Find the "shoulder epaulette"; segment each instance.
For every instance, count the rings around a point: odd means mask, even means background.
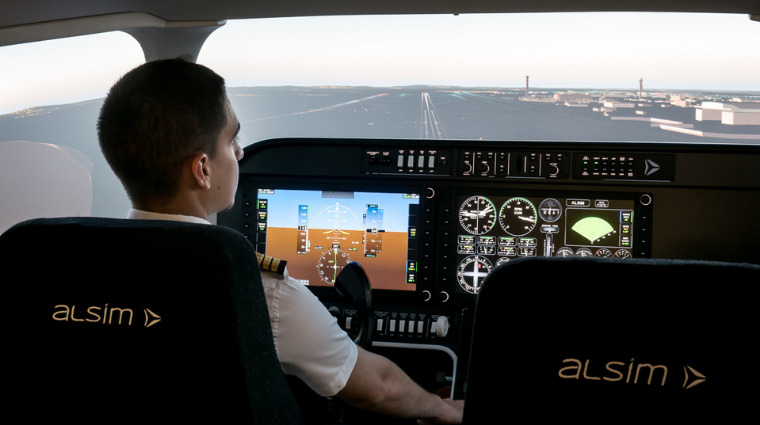
[[[274,272],[283,275],[287,261],[264,255],[260,253],[256,252],[257,259],[261,270]]]

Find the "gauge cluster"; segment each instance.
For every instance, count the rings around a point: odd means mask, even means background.
[[[590,194],[586,193],[516,194],[503,193],[477,194],[464,193],[456,197],[457,209],[456,242],[450,245],[455,247],[457,291],[476,294],[485,277],[497,266],[516,258],[542,256],[587,256],[629,258],[648,256],[649,249],[646,235],[646,219],[651,208],[652,198],[647,194]]]
[[[343,328],[354,330],[358,310],[340,297],[331,283],[347,261],[358,261],[371,279],[374,316],[374,349],[391,349],[418,353],[429,363],[429,353],[440,353],[455,365],[457,377],[466,376],[474,307],[485,277],[502,264],[529,256],[618,257],[634,262],[639,258],[678,258],[696,260],[757,262],[760,252],[752,235],[760,233],[758,220],[745,220],[760,209],[760,170],[757,149],[732,146],[692,147],[662,143],[648,144],[425,140],[281,139],[250,144],[239,164],[240,176],[234,207],[217,215],[217,223],[238,230],[250,240],[259,252],[287,261],[288,275],[309,287]],[[509,285],[540,285],[546,281],[576,282],[602,280],[616,286],[617,276],[545,274],[503,283]],[[463,393],[466,379],[451,379],[452,393]],[[448,363],[432,375],[451,377]],[[620,158],[625,158],[624,175],[619,174]]]

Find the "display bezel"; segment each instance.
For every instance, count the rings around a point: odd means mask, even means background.
[[[574,254],[583,249],[594,256],[597,251],[606,252],[610,255],[629,253],[632,258],[646,258],[651,256],[651,218],[653,199],[651,194],[642,192],[555,190],[541,190],[505,188],[482,188],[462,187],[453,191],[451,201],[454,226],[450,240],[451,248],[448,256],[453,259],[449,290],[454,294],[468,296],[477,294],[477,286],[485,277],[485,271],[492,270],[508,260],[528,256],[545,256],[549,236],[562,238],[561,243],[554,243],[553,257],[560,248],[572,247]],[[586,244],[580,243],[580,237],[568,231],[567,214],[577,214],[576,223],[583,218],[591,218],[594,214],[580,214],[584,211],[603,212],[608,222],[611,216],[619,215],[619,228],[614,229],[620,239],[615,243],[605,243],[592,240]],[[530,214],[525,214],[524,220],[516,220],[511,216],[500,214],[506,205],[513,201],[521,208],[533,209]],[[557,201],[563,209],[560,216],[540,216],[540,203],[547,200]],[[494,210],[483,221],[477,219],[476,209],[481,208],[485,211]],[[629,232],[623,239],[621,230],[626,219],[630,219],[630,224],[625,227]],[[473,208],[473,212],[466,208],[464,214],[460,210],[463,204]],[[621,211],[631,211],[631,217],[624,217]],[[547,236],[545,240],[539,239],[541,235]],[[529,219],[531,213],[534,219],[532,223]],[[523,246],[524,252],[517,252]],[[525,227],[519,223],[528,223]]]
[[[419,186],[401,185],[339,184],[315,181],[307,184],[301,183],[267,180],[250,179],[240,183],[237,202],[240,203],[241,227],[254,246],[260,252],[257,227],[258,214],[256,210],[259,189],[318,191],[378,193],[391,194],[408,194],[413,193],[419,195],[419,208],[420,213],[416,216],[410,216],[409,226],[417,229],[416,239],[418,252],[417,269],[417,282],[413,290],[404,290],[381,289],[373,286],[373,295],[377,301],[390,297],[397,301],[409,300],[416,301],[428,294],[433,280],[421,270],[423,266],[432,263],[432,245],[429,241],[432,236],[432,219],[425,220],[422,213],[423,208],[427,208],[428,200],[424,195],[426,188]],[[321,299],[325,300],[336,296],[336,291],[331,285],[325,286],[308,285],[307,287]],[[372,273],[368,270],[368,276],[372,282]],[[362,264],[361,259],[352,259]],[[430,252],[425,252],[425,246],[429,248]]]

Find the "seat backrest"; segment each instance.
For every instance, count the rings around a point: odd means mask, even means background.
[[[302,420],[276,357],[260,274],[252,245],[237,232],[218,226],[161,221],[82,218],[32,220],[13,227],[0,237],[0,247],[7,318],[3,321],[6,368],[13,372],[2,380],[12,399],[6,405],[29,420],[42,419],[151,423],[160,422],[291,424]]]
[[[465,424],[480,424],[504,417],[530,417],[532,421],[576,419],[585,423],[632,423],[635,419],[657,424],[670,419],[684,424],[696,419],[717,418],[725,420],[755,417],[760,375],[755,356],[760,314],[757,307],[760,267],[755,265],[684,261],[537,258],[512,261],[495,269],[483,283],[477,299],[464,414]]]

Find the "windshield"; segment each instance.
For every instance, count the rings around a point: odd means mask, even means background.
[[[556,140],[760,143],[760,51],[744,47],[760,39],[760,24],[745,16],[727,15],[628,13],[556,13],[544,14],[325,17],[232,21],[210,36],[198,59],[227,78],[234,105],[244,123],[241,140],[248,143],[279,137],[409,138],[491,140]]]
[[[760,24],[743,15],[620,13],[553,13],[549,14],[364,16],[231,20],[210,35],[197,60],[226,78],[231,101],[242,126],[239,140],[246,145],[273,138],[296,137],[439,139],[520,141],[625,141],[760,144],[760,49],[751,49],[760,39]],[[9,223],[40,215],[89,215],[123,217],[130,205],[126,195],[99,152],[95,128],[98,111],[109,86],[122,74],[145,60],[138,42],[121,32],[0,47],[0,141],[2,216]],[[50,197],[18,183],[17,168],[36,174],[54,167],[39,164],[38,147],[53,151],[50,163],[72,162],[78,181],[91,181],[90,192],[66,198],[81,200],[65,211],[53,211]],[[35,205],[26,213],[17,216],[10,205]],[[19,160],[19,148],[34,160],[29,163]],[[40,183],[58,194],[58,188]]]
[[[144,56],[137,41],[125,33],[117,32],[0,47],[0,232],[20,221],[35,217],[80,216],[94,215],[110,217],[124,217],[130,205],[126,193],[101,154],[97,139],[96,122],[102,101],[111,85],[126,71],[144,62]]]

